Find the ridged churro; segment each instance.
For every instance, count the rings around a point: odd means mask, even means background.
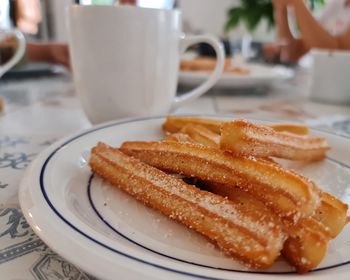
[[[179,132],[182,128],[188,124],[202,125],[203,126],[215,133],[220,134],[220,128],[223,121],[219,120],[204,118],[188,117],[184,117],[168,116],[162,126],[163,129],[167,132],[172,133]]]
[[[163,124],[163,129],[167,132],[174,133],[179,131],[185,126],[189,124],[200,125],[205,127],[215,133],[220,134],[221,125],[226,121],[221,120],[205,118],[190,117],[186,117],[168,116]],[[287,123],[267,124],[265,125],[272,128],[276,131],[283,131],[301,135],[305,135],[309,133],[309,128],[303,124]]]
[[[305,135],[309,134],[309,128],[306,126],[302,124],[280,123],[282,124],[275,124],[267,125],[267,126],[272,128],[276,131],[283,132],[287,132],[299,135]]]
[[[318,266],[325,256],[327,252],[329,242],[331,238],[331,232],[327,227],[313,217],[300,218],[296,223],[291,223],[290,221],[281,219],[284,230],[288,236],[288,237],[283,247],[282,253],[289,263],[296,268],[299,273],[304,273]],[[249,208],[272,217],[276,214],[266,207],[263,202],[257,199],[248,193],[236,187],[230,187],[214,184],[207,184],[206,187],[212,192],[228,198],[236,203],[239,203],[248,207]],[[276,215],[275,219],[280,219]]]
[[[306,217],[313,214],[320,202],[320,192],[314,183],[306,178],[292,171],[284,169],[275,163],[251,157],[237,156],[231,153],[214,148],[189,143],[162,141],[164,142],[124,142],[120,149],[127,154],[138,158],[146,163],[163,170],[171,172],[199,178],[201,180],[231,186],[237,186],[243,189],[262,200],[272,209],[281,216],[295,220],[301,217]]]
[[[344,227],[350,220],[350,218],[347,214],[348,209],[348,205],[344,203],[340,200],[332,195],[326,192],[322,192],[321,198],[321,202],[320,206],[316,209],[314,217],[329,229],[331,234],[332,238],[334,238],[341,232]]]
[[[286,236],[282,230],[281,225],[277,223],[270,217],[256,211],[252,211],[245,206],[209,192],[201,190],[144,163],[137,159],[127,156],[118,149],[110,147],[100,142],[92,151],[89,163],[93,171],[109,182],[131,195],[138,200],[175,220],[204,235],[230,256],[250,267],[257,268],[266,268],[271,266],[280,253]]]
[[[245,120],[234,120],[234,121],[222,123],[221,132],[221,136],[220,145],[221,149],[228,150],[244,155],[250,155],[260,157],[275,157],[288,159],[309,161],[320,160],[324,158],[329,147],[326,140],[322,137],[307,135],[298,135],[286,132],[278,132],[268,127],[254,124]]]
[[[185,134],[186,133],[176,132],[178,133],[174,133],[167,135],[164,141],[168,141],[183,142],[193,143],[197,143],[196,141],[192,139],[189,135]]]
[[[288,235],[288,238],[284,244],[282,253],[289,263],[295,267],[299,273],[303,273],[315,268],[319,265],[324,258],[327,252],[329,242],[331,238],[331,235],[327,227],[312,217],[305,218],[301,218],[297,223],[290,223],[286,222],[284,225],[284,229]]]
[[[344,226],[348,223],[350,219],[347,215],[348,205],[344,203],[337,198],[326,192],[320,192],[322,193],[321,202],[315,213],[314,218],[320,221],[325,226],[330,230],[332,238],[336,237],[340,233]],[[174,141],[183,142],[196,143],[214,147],[216,146],[217,140],[218,135],[206,128],[205,126],[194,124],[188,123],[180,130],[184,133],[177,133],[171,134],[167,137],[172,138]],[[278,164],[270,158],[259,158],[260,161],[266,160],[272,163]],[[175,135],[179,135],[176,138]]]
[[[186,124],[180,131],[180,132],[188,135],[194,142],[208,146],[217,148],[219,147],[220,139],[220,135],[211,131],[204,126],[200,125],[192,124]]]

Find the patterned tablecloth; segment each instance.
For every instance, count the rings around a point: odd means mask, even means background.
[[[44,244],[33,232],[24,218],[20,209],[17,195],[20,182],[26,168],[39,153],[59,138],[73,132],[90,127],[89,123],[83,113],[74,92],[69,78],[58,78],[4,84],[0,86],[0,93],[5,99],[5,110],[0,116],[0,279],[23,280],[32,279],[49,280],[72,280],[95,279],[63,259]],[[308,102],[301,98],[288,95],[269,94],[248,96],[221,94],[214,91],[190,105],[179,110],[178,113],[205,113],[234,114],[243,117],[273,118],[283,120],[292,120],[305,122],[314,127],[321,127],[325,129],[335,130],[339,133],[350,135],[350,107],[324,105]]]

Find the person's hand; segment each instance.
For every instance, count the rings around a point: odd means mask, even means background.
[[[288,40],[283,42],[269,43],[264,44],[263,49],[264,57],[267,62],[271,62],[280,63],[278,62],[287,63],[296,63],[307,51],[304,45],[302,40],[298,39]]]
[[[65,44],[54,43],[49,45],[48,44],[49,52],[49,59],[51,63],[64,65],[66,67],[70,69],[70,56],[68,46],[69,45]]]

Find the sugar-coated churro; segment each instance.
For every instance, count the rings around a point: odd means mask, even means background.
[[[204,126],[197,124],[186,124],[180,131],[180,132],[188,135],[194,142],[208,146],[217,148],[219,147],[220,139],[220,135],[211,131]]]
[[[313,217],[300,218],[295,224],[287,220],[281,219],[285,231],[288,236],[283,248],[282,253],[289,263],[296,268],[299,273],[304,273],[318,266],[325,256],[327,252],[329,242],[331,238],[331,232],[327,227]],[[228,199],[246,206],[251,209],[272,217],[276,215],[265,206],[263,202],[257,199],[248,193],[236,187],[231,187],[215,184],[207,184],[206,187],[212,192],[228,198]],[[278,219],[277,215],[274,219]]]
[[[185,134],[186,133],[176,132],[178,133],[174,133],[167,135],[164,141],[169,141],[182,142],[197,143],[196,141],[192,139],[189,135]]]
[[[329,229],[331,234],[332,238],[335,238],[342,230],[346,224],[350,221],[350,217],[347,214],[348,209],[348,205],[344,203],[340,200],[327,192],[323,192],[321,196],[321,201],[320,206],[316,209],[314,217],[318,220]]]
[[[226,150],[230,150],[243,155],[251,155],[259,157],[276,157],[294,160],[303,160],[308,161],[319,160],[324,158],[329,147],[326,140],[324,138],[310,135],[298,135],[286,132],[277,132],[271,128],[264,126],[254,124],[245,120],[234,120],[234,121],[222,123],[221,134],[220,147]]]
[[[303,273],[308,271],[318,266],[324,258],[327,252],[329,243],[331,236],[327,227],[312,217],[305,218],[301,218],[297,223],[285,223],[284,228],[289,237],[284,244],[282,253],[289,263],[296,267],[298,272]]]
[[[305,135],[309,134],[309,128],[306,126],[302,124],[280,123],[282,124],[275,124],[267,125],[267,126],[272,128],[276,131],[283,132],[287,132],[299,135]]]
[[[286,236],[282,230],[281,225],[277,223],[270,217],[256,211],[252,211],[245,206],[209,192],[201,190],[144,163],[137,159],[127,156],[118,149],[110,147],[100,142],[92,151],[89,163],[93,171],[109,182],[131,195],[136,199],[200,233],[207,237],[227,254],[248,266],[256,268],[266,268],[271,266],[280,253]]]
[[[220,128],[223,121],[219,120],[204,118],[188,117],[184,117],[168,116],[162,126],[163,129],[167,132],[173,133],[178,132],[185,126],[188,124],[202,125],[203,126],[215,133],[220,134]]]
[[[223,122],[226,121],[221,120],[205,118],[191,117],[186,117],[168,116],[163,124],[163,129],[167,132],[174,133],[180,131],[185,125],[192,124],[201,125],[214,132],[214,133],[221,134],[220,129]],[[305,135],[309,133],[309,128],[303,124],[289,123],[279,123],[275,124],[267,124],[265,125],[272,128],[276,131],[283,131],[301,135]]]
[[[120,149],[128,155],[136,157],[149,164],[160,169],[174,173],[179,173],[188,176],[196,177],[202,180],[232,186],[237,186],[245,190],[263,201],[281,216],[295,220],[303,216],[308,216],[314,213],[320,202],[320,192],[314,183],[306,178],[292,171],[284,169],[275,163],[250,157],[237,156],[229,152],[226,152],[218,149],[190,143],[162,141],[164,142],[124,142]]]
[[[333,238],[337,236],[348,222],[350,218],[347,215],[348,205],[344,203],[337,198],[326,192],[322,192],[321,203],[317,209],[314,216],[317,220],[321,221],[323,225],[327,227],[330,231]],[[203,126],[189,123],[184,126],[181,131],[188,134],[181,137],[177,137],[176,141],[183,142],[197,143],[209,146],[215,147],[217,142],[218,135]],[[278,164],[270,158],[259,158],[260,161],[267,160],[278,165]],[[170,135],[175,135],[179,133],[177,133]]]

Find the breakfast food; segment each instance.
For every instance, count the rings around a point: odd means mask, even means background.
[[[329,242],[331,238],[329,230],[321,223],[312,217],[302,218],[296,223],[285,223],[284,228],[285,232],[288,234],[288,238],[284,244],[282,253],[289,263],[295,267],[299,273],[304,273],[318,266],[324,258],[328,249]]]
[[[211,131],[204,126],[200,125],[192,124],[186,124],[180,131],[180,133],[188,135],[195,143],[199,143],[208,146],[217,148],[219,147],[220,139],[220,135]]]
[[[314,216],[315,218],[327,227],[330,231],[332,238],[334,238],[341,232],[344,227],[349,221],[350,217],[347,216],[348,209],[348,205],[344,203],[340,200],[332,195],[326,192],[322,192],[321,198],[321,202],[320,206],[316,210]]]
[[[162,126],[165,131],[169,133],[174,133],[179,131],[185,126],[189,124],[200,125],[205,127],[215,133],[220,134],[222,125],[225,121],[213,119],[206,118],[190,117],[186,117],[168,116]],[[302,124],[282,123],[278,124],[267,124],[266,126],[273,128],[276,131],[282,131],[289,132],[294,134],[305,135],[309,133],[308,127]]]
[[[281,216],[295,220],[302,217],[311,215],[318,206],[320,201],[320,193],[315,184],[306,178],[291,171],[283,169],[278,165],[265,160],[259,160],[258,158],[239,156],[218,149],[190,143],[174,142],[164,141],[162,142],[124,142],[121,147],[121,151],[131,156],[138,158],[144,162],[155,167],[169,172],[182,174],[187,176],[191,176],[214,183],[222,184],[228,187],[237,186],[257,197],[263,201]]]
[[[215,69],[216,63],[217,63],[216,58],[204,57],[198,57],[200,58],[196,58],[187,60],[182,60],[180,63],[180,70],[183,71],[212,71]],[[233,60],[231,58],[227,58],[225,59],[224,68],[224,72],[238,74],[242,75],[246,75],[250,73],[249,69],[236,66],[233,64]]]
[[[92,149],[92,154],[89,163],[93,171],[109,182],[131,195],[138,200],[177,221],[186,225],[207,237],[227,254],[247,265],[256,268],[265,268],[270,267],[279,255],[286,237],[279,223],[271,217],[250,209],[244,206],[209,192],[201,190],[144,163],[123,153],[118,149],[100,143]]]
[[[293,160],[313,161],[323,159],[329,149],[329,146],[324,138],[310,135],[300,135],[284,132],[278,132],[271,128],[263,125],[259,125],[243,120],[234,120],[234,121],[222,123],[220,145],[221,149],[228,150],[244,155],[251,155],[259,157],[275,157]]]
[[[205,118],[189,117],[184,117],[168,116],[162,126],[163,129],[168,133],[174,133],[178,132],[185,126],[189,124],[200,125],[205,127],[213,132],[217,134],[220,134],[220,128],[223,121],[221,120],[209,119]]]
[[[306,126],[302,124],[280,123],[282,124],[277,124],[267,125],[267,126],[272,128],[276,131],[283,132],[289,132],[295,134],[301,135],[305,135],[309,134],[309,128]]]
[[[349,221],[349,217],[347,216],[348,206],[337,198],[326,192],[321,192],[321,202],[315,213],[314,218],[321,222],[326,227],[330,230],[332,238],[336,237],[340,233],[343,228]],[[201,124],[194,124],[190,121],[181,128],[181,133],[174,133],[167,136],[167,139],[171,138],[175,141],[201,144],[213,147],[217,147],[219,135],[211,131]],[[270,158],[260,158],[259,161],[267,160],[268,162],[278,164]],[[282,124],[276,129],[289,127]],[[301,126],[299,132],[305,131]],[[175,137],[175,135],[181,135],[181,137]],[[208,123],[212,123],[211,119]]]
[[[282,253],[289,263],[295,267],[300,273],[305,272],[317,266],[323,259],[327,252],[329,242],[331,238],[331,232],[327,227],[313,217],[300,218],[297,222],[291,222],[281,218],[283,228],[288,237],[285,242],[282,251]],[[225,186],[214,184],[207,185],[208,189],[214,193],[225,197],[237,203],[244,205],[257,212],[272,216],[276,215],[268,209],[265,204],[248,193],[236,187],[227,188]]]
[[[184,133],[179,133],[181,132],[177,133],[170,134],[166,137],[164,141],[168,141],[183,142],[196,143],[196,141],[194,140],[188,135]]]
[[[316,184],[307,178],[283,167],[284,162],[276,160],[270,156],[305,161],[323,159],[329,147],[325,139],[310,135],[307,127],[296,124],[258,125],[244,120],[226,121],[188,117],[168,117],[162,126],[166,134],[165,140],[156,142],[133,141],[125,142],[118,148],[113,148],[101,143],[92,149],[90,164],[93,171],[114,185],[127,192],[138,200],[202,234],[219,247],[225,253],[251,268],[266,268],[271,266],[280,254],[301,274],[317,267],[326,255],[329,244],[342,230],[349,221],[347,204],[330,194],[321,190]]]

